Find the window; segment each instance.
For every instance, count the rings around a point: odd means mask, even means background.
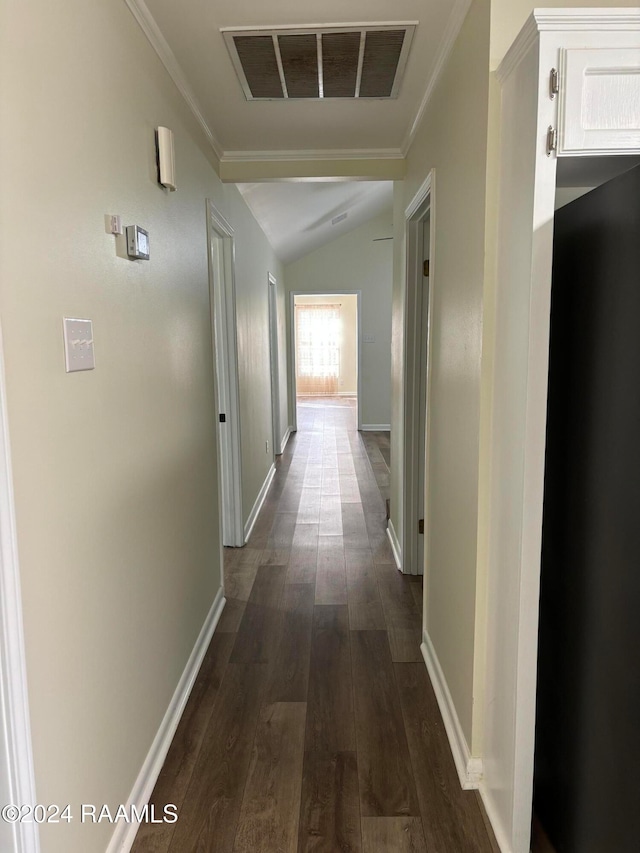
[[[319,304],[317,305],[297,305],[295,309],[296,319],[296,367],[297,393],[304,395],[309,394],[328,395],[337,393],[340,370],[340,343],[341,327],[340,304]]]

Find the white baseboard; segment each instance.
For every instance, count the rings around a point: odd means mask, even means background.
[[[226,602],[222,586],[218,591],[189,658],[173,696],[127,801],[127,813],[133,805],[140,812],[148,802],[159,775],[204,657]],[[140,824],[119,821],[105,853],[128,853],[132,846]]]
[[[479,788],[483,773],[482,759],[472,757],[467,743],[443,672],[428,634],[424,630],[421,651],[427,667],[442,716],[462,788],[466,790]]]
[[[258,495],[244,527],[244,537],[245,543],[249,538],[263,504],[276,471],[275,464],[272,464]]]
[[[284,436],[282,438],[280,444],[280,448],[279,455],[283,454],[289,439],[293,431],[292,427],[290,425],[286,431]]]
[[[389,540],[393,554],[398,570],[402,571],[402,564],[401,547],[391,519],[389,519],[386,530],[387,536]]]
[[[513,853],[513,848],[508,838],[502,822],[498,814],[498,811],[491,793],[482,782],[479,787],[479,792],[488,818],[494,833],[499,848],[502,853]]]
[[[360,428],[361,431],[375,431],[390,432],[390,424],[363,424]]]

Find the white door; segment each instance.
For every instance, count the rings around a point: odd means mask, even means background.
[[[273,456],[278,455],[282,452],[281,443],[279,376],[279,351],[276,278],[269,272],[268,279],[268,300],[269,322],[271,396],[272,414],[272,430],[273,436],[272,440]]]
[[[425,516],[425,502],[426,440],[427,398],[428,324],[429,290],[429,275],[423,275],[419,296],[420,322],[419,328],[420,366],[419,383],[420,393],[419,397],[418,464],[418,518],[424,520]],[[430,220],[428,215],[422,224],[423,262],[428,264],[429,254]],[[417,552],[419,573],[424,572],[424,534],[418,533],[418,541]],[[428,272],[428,268],[423,268],[423,272]]]
[[[244,544],[244,529],[242,511],[239,400],[234,277],[234,252],[232,228],[215,208],[209,203],[208,218],[210,245],[210,296],[218,411],[218,467],[221,486],[221,508],[222,540],[224,545],[239,547]]]

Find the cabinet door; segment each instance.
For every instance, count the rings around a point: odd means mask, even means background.
[[[640,153],[640,49],[618,48],[596,49],[566,49],[561,51],[558,155],[594,154]]]

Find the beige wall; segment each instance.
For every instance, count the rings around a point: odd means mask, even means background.
[[[393,233],[392,216],[389,211],[304,257],[285,267],[285,283],[287,291],[315,293],[336,293],[345,290],[361,290],[361,333],[374,335],[375,340],[371,343],[361,342],[361,397],[360,402],[362,425],[390,425],[391,395],[390,389],[391,373],[390,353],[391,347],[391,313],[393,240],[374,241],[378,238],[391,237]]]
[[[396,242],[394,312],[394,405],[391,510],[395,531],[400,532],[401,487],[399,464],[393,464],[403,453],[397,424],[402,407],[400,401],[401,333],[404,304],[404,211],[431,169],[435,169],[435,212],[436,232],[431,283],[433,295],[429,462],[429,490],[433,496],[427,521],[429,560],[426,571],[426,626],[443,671],[467,741],[471,747],[474,696],[476,580],[482,315],[484,275],[489,36],[489,0],[475,0],[430,102],[420,130],[409,152],[403,198],[395,197],[399,222]]]
[[[223,186],[216,177],[211,152],[185,104],[123,2],[72,0],[57,5],[41,0],[5,0],[0,17],[0,110],[2,114],[0,312],[4,339],[37,794],[41,803],[125,803],[220,584],[214,385],[208,280],[205,199],[211,196],[236,229],[241,356],[248,364],[243,371],[243,441],[245,446],[270,433],[266,324],[267,268],[282,279],[282,271],[235,188]],[[42,853],[102,853],[114,826],[74,823],[42,826]],[[65,375],[62,342],[62,316],[92,318],[94,322],[96,371]],[[104,214],[121,213],[124,224],[138,223],[150,231],[151,261],[134,263],[117,255],[115,239],[104,230]],[[175,132],[178,192],[167,195],[155,179],[154,126],[167,124]],[[248,502],[269,465],[249,448],[245,494]]]
[[[341,305],[340,318],[340,371],[338,381],[338,389],[341,394],[357,395],[357,294],[333,294],[328,296],[308,296],[300,295],[295,297],[295,305],[335,303]]]

